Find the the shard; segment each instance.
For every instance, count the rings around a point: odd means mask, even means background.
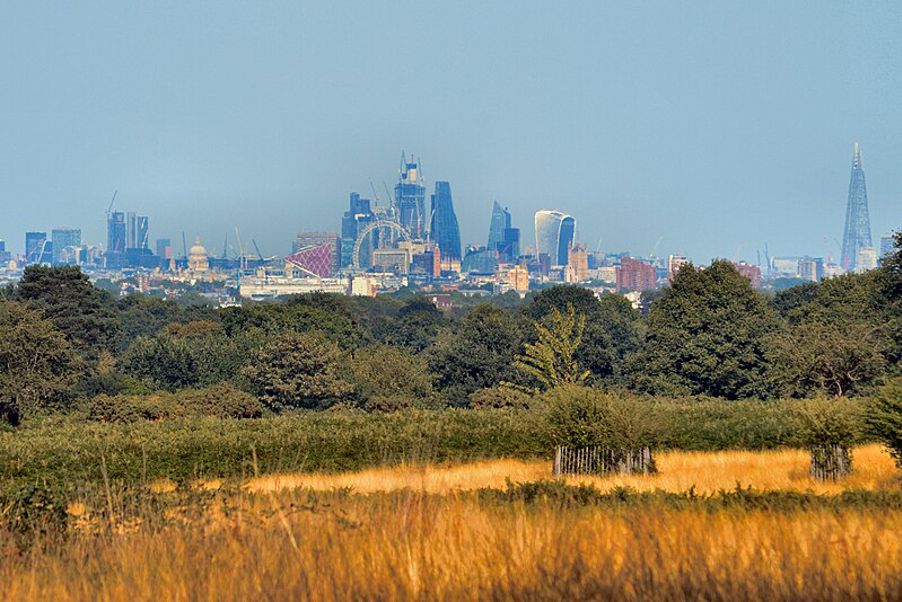
[[[853,159],[846,214],[841,256],[841,266],[847,272],[855,271],[859,250],[872,246],[865,175],[862,167],[860,147],[856,142],[853,148]]]

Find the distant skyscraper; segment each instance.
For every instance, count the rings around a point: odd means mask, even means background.
[[[550,257],[553,265],[568,265],[569,250],[573,242],[575,227],[575,218],[556,210],[540,210],[535,215],[536,255],[546,254]]]
[[[880,237],[880,241],[879,258],[881,262],[888,256],[894,252],[894,237],[892,233],[887,233]]]
[[[34,264],[41,263],[47,247],[49,243],[46,232],[35,231],[25,233],[25,260],[26,264]]]
[[[512,227],[511,215],[508,209],[502,207],[498,202],[494,200],[487,247],[498,251],[500,261],[507,263],[513,263],[519,255],[520,230]]]
[[[504,230],[511,227],[511,220],[510,213],[505,209],[496,201],[494,200],[488,237],[487,248],[492,249],[497,249],[504,242]]]
[[[425,238],[426,230],[425,187],[420,173],[418,161],[407,162],[402,153],[402,160],[399,181],[395,188],[394,208],[399,222],[410,234],[414,239]]]
[[[126,249],[141,249],[148,248],[148,242],[147,238],[148,232],[148,217],[139,215],[131,211],[127,215],[127,224]]]
[[[862,167],[860,147],[856,142],[853,148],[853,159],[846,212],[841,259],[841,265],[845,271],[850,272],[855,270],[857,266],[857,260],[860,249],[872,246],[865,175]]]
[[[435,184],[435,192],[431,197],[432,209],[432,214],[430,230],[432,240],[438,244],[440,251],[441,258],[448,260],[461,260],[461,246],[459,225],[453,206],[451,190],[449,182],[438,180]]]
[[[77,251],[81,244],[81,229],[55,229],[51,231],[52,249],[52,265],[71,264],[78,263]]]
[[[353,250],[359,234],[365,227],[376,220],[370,199],[363,198],[357,193],[350,193],[349,208],[343,215],[341,225],[340,256],[340,267],[347,267],[353,264]],[[375,230],[370,237],[369,246],[367,257],[371,255],[372,247],[378,243],[379,232]]]
[[[125,214],[122,212],[111,212],[108,217],[107,238],[107,252],[124,254],[126,247],[126,225]]]

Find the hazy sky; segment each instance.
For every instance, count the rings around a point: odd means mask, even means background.
[[[240,224],[243,239],[256,239],[266,253],[287,253],[295,231],[337,229],[350,191],[369,194],[371,178],[385,202],[382,182],[394,185],[401,149],[420,155],[427,182],[449,179],[464,241],[485,244],[493,198],[509,206],[526,242],[533,240],[532,215],[539,208],[557,208],[576,216],[578,236],[591,247],[647,254],[662,235],[658,254],[683,251],[701,262],[716,256],[756,259],[756,251],[769,242],[771,254],[839,255],[853,142],[861,141],[874,237],[902,224],[902,2],[754,1],[673,2],[398,2],[126,1],[51,2],[4,0],[0,7],[0,235],[14,251],[22,251],[25,230],[81,226],[86,242],[105,243],[104,214],[114,189],[119,189],[117,208],[149,214],[152,239],[169,236],[180,253],[181,232],[200,234],[211,253],[221,254],[225,232]]]

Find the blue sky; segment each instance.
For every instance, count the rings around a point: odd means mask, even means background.
[[[772,254],[839,255],[853,141],[862,142],[874,238],[902,221],[902,2],[383,2],[83,1],[71,3],[9,0],[0,4],[0,237],[21,251],[25,229],[81,226],[86,242],[104,242],[104,211],[114,188],[119,190],[117,207],[149,214],[152,238],[201,235],[210,250],[219,255],[225,233],[240,224],[243,238],[255,238],[266,253],[286,253],[296,230],[336,230],[350,191],[369,192],[371,178],[385,201],[382,182],[393,185],[401,149],[420,155],[427,181],[450,180],[464,242],[485,243],[493,198],[510,208],[527,241],[532,239],[532,214],[539,208],[558,208],[576,216],[578,236],[591,247],[647,254],[662,235],[658,253],[683,252],[702,262],[716,256],[750,259],[768,242]]]

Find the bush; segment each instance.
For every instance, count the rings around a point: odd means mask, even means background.
[[[185,417],[207,417],[243,419],[248,418],[259,418],[263,412],[263,407],[255,397],[227,383],[207,388],[182,390],[176,393],[160,392],[148,395],[99,395],[91,399],[87,404],[87,411],[89,419],[100,422],[129,423],[145,420],[158,420]]]
[[[433,388],[433,377],[424,358],[405,350],[380,345],[358,351],[351,360],[351,370],[358,394],[362,397],[361,404],[366,410],[387,411],[415,408],[425,409],[437,405],[437,397]]]
[[[262,417],[263,411],[263,406],[254,396],[228,383],[223,383],[208,388],[179,391],[173,395],[174,403],[184,410],[186,414],[193,416],[207,416],[221,418],[250,419]]]
[[[870,405],[866,421],[867,426],[870,432],[887,446],[898,464],[902,469],[902,377],[896,377],[887,382],[880,390]]]
[[[860,437],[860,427],[862,423],[858,406],[843,399],[832,399],[817,398],[799,401],[795,414],[796,428],[800,440],[809,447],[838,445],[847,448],[852,446]]]
[[[609,449],[632,450],[654,446],[655,421],[653,416],[654,408],[652,404],[640,402],[636,397],[619,393],[609,392],[582,386],[568,386],[551,389],[540,397],[544,404],[549,436],[555,444],[573,447],[597,446]]]
[[[172,395],[165,393],[158,393],[149,395],[112,395],[101,394],[91,399],[87,404],[87,412],[90,420],[101,422],[116,423],[130,423],[145,420],[158,420],[186,415],[183,409],[176,404]]]
[[[501,408],[511,408],[526,409],[530,407],[531,396],[527,393],[511,385],[501,384],[501,385],[479,389],[473,392],[469,398],[470,407],[476,409]]]

